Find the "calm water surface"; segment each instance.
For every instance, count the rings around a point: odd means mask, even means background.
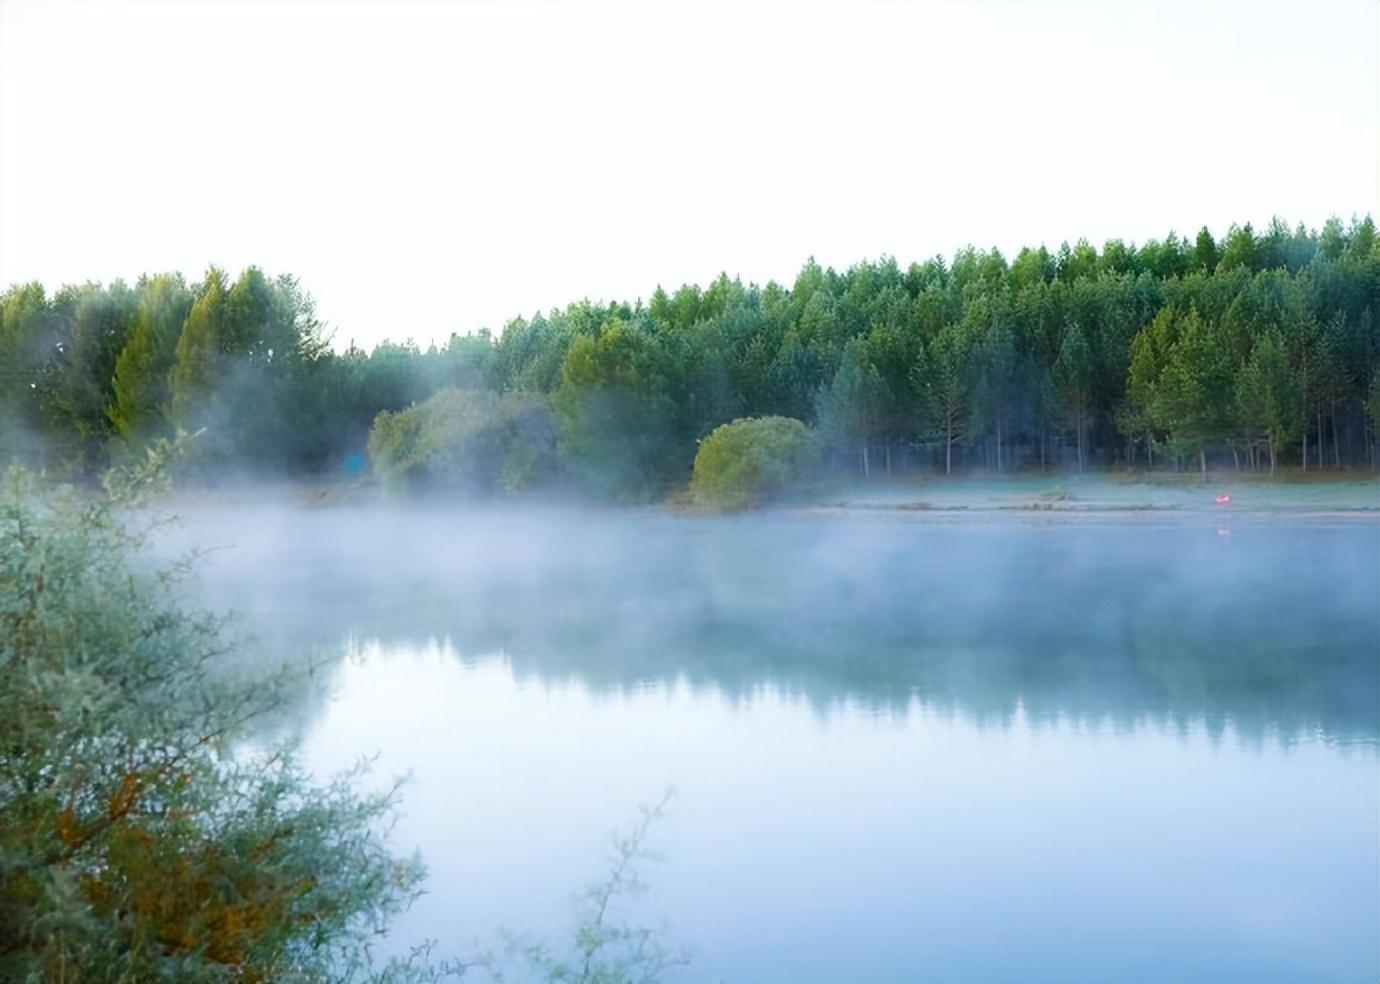
[[[211,556],[204,583],[215,602],[240,608],[270,651],[339,653],[325,684],[296,707],[310,763],[325,772],[376,752],[382,774],[412,772],[397,843],[420,848],[430,868],[429,892],[394,929],[399,945],[431,936],[456,949],[508,930],[559,943],[569,935],[576,889],[602,874],[610,834],[673,786],[671,807],[650,838],[663,861],[644,870],[650,889],[627,914],[693,950],[683,980],[1132,981],[1376,981],[1380,964],[1380,523],[1186,516],[1170,520],[807,516],[709,520],[644,513],[277,510],[194,513],[187,534],[234,547]]]

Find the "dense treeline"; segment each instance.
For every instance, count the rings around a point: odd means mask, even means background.
[[[723,275],[708,286],[655,291],[648,303],[590,303],[510,321],[496,338],[480,332],[423,351],[411,342],[333,352],[299,284],[250,269],[233,282],[214,267],[198,284],[174,275],[63,288],[50,296],[37,283],[12,287],[0,300],[0,456],[28,458],[49,469],[93,469],[175,428],[207,429],[202,464],[299,473],[362,467],[370,429],[381,411],[388,434],[374,436],[373,457],[425,472],[416,435],[481,434],[496,447],[515,434],[536,436],[515,462],[489,454],[483,486],[508,488],[557,473],[608,494],[644,493],[686,484],[699,440],[735,418],[781,416],[812,426],[834,467],[869,474],[914,469],[1130,466],[1165,468],[1374,467],[1380,414],[1380,333],[1376,325],[1380,248],[1370,217],[1313,231],[1276,221],[1262,233],[1235,226],[1219,241],[1204,228],[1194,239],[1024,249],[1010,262],[997,251],[962,250],[948,264],[938,258],[903,269],[891,258],[838,272],[808,262],[791,285],[747,285]],[[469,391],[441,401],[469,422],[415,420],[398,413],[445,390]],[[558,466],[541,461],[549,435]],[[474,417],[481,411],[508,416],[496,422]]]

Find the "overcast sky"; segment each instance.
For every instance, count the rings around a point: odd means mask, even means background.
[[[196,279],[208,263],[298,274],[341,343],[412,337],[423,343],[580,299],[646,298],[656,286],[709,281],[722,269],[752,281],[790,280],[807,256],[837,267],[890,253],[904,264],[971,243],[1012,253],[1022,245],[1115,237],[1137,240],[1281,215],[1295,223],[1376,211],[1380,8],[1376,3],[963,5],[705,5],[29,4],[0,3],[0,282],[104,280],[178,268]]]

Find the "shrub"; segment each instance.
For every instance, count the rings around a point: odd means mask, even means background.
[[[146,475],[108,482],[106,498],[40,489],[26,473],[11,471],[0,488],[0,775],[0,979],[239,981],[347,979],[368,974],[365,944],[413,896],[421,875],[420,862],[391,857],[379,828],[391,810],[393,793],[362,797],[346,776],[322,788],[312,783],[287,747],[261,749],[238,741],[252,722],[286,699],[285,680],[237,680],[226,664],[233,647],[216,617],[182,609],[175,594],[178,570],[156,573],[141,552],[145,536],[117,511]]]
[[[396,413],[381,412],[376,418],[368,440],[368,450],[375,473],[384,485],[394,489],[433,485],[486,494],[498,490],[513,491],[537,486],[551,479],[555,472],[556,425],[546,398],[540,394],[512,393],[499,397],[486,391],[446,389],[415,407]]]
[[[810,431],[798,419],[771,416],[759,418],[742,418],[720,426],[701,442],[695,461],[691,489],[696,502],[707,507],[725,510],[744,509],[769,499],[802,474],[815,458],[816,447]]]

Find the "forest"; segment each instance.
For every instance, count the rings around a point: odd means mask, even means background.
[[[385,485],[444,480],[489,493],[559,484],[618,499],[663,495],[687,485],[701,440],[739,418],[788,417],[809,427],[822,468],[863,478],[895,473],[1110,468],[1185,470],[1374,469],[1380,428],[1380,245],[1370,216],[1310,229],[1275,220],[1262,232],[1235,225],[1219,240],[1205,227],[1195,237],[1023,249],[1010,261],[997,250],[968,249],[903,267],[890,257],[837,272],[809,261],[790,284],[747,285],[724,274],[708,285],[655,290],[647,301],[580,302],[423,349],[410,340],[336,350],[303,285],[250,267],[236,278],[213,266],[195,283],[176,273],[48,291],[39,283],[13,285],[0,298],[0,457],[65,477],[97,474],[161,437],[204,429],[189,473],[311,476],[376,474]]]

